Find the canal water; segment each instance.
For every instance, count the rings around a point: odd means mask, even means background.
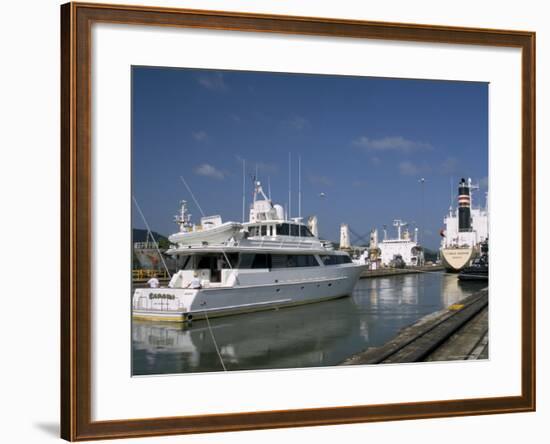
[[[195,321],[189,327],[176,324],[133,321],[132,334],[133,375],[167,374],[224,371],[214,344],[213,335],[227,370],[244,370],[330,366],[338,364],[353,354],[373,346],[380,346],[396,335],[399,330],[413,323],[423,316],[446,307],[486,286],[486,283],[459,282],[457,276],[436,272],[363,279],[358,282],[351,297],[285,309],[225,317],[210,320],[212,335],[205,320]]]

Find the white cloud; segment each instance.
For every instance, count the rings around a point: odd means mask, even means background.
[[[198,175],[204,176],[212,178],[219,180],[223,180],[225,176],[224,173],[213,166],[209,164],[205,163],[203,163],[195,168],[194,172]]]
[[[309,180],[311,184],[316,185],[326,186],[330,186],[334,183],[333,182],[329,177],[320,175],[309,174],[308,176],[308,180]]]
[[[427,164],[419,165],[409,161],[404,161],[399,163],[399,170],[402,175],[415,176],[430,171],[430,168]]]
[[[251,163],[251,166],[258,167],[258,170],[259,174],[277,174],[279,170],[278,165],[273,163],[269,163],[260,161],[255,163]]]
[[[257,167],[258,173],[260,176],[274,174],[278,174],[279,170],[279,166],[275,163],[271,163],[267,162],[250,160],[251,159],[245,159],[236,153],[235,157],[238,162],[242,165],[243,159],[246,163],[247,170],[255,172]]]
[[[212,72],[214,73],[202,74],[198,79],[198,83],[205,88],[214,91],[227,91],[229,88],[225,82],[223,74],[219,72]]]
[[[206,140],[207,138],[208,140],[208,134],[204,131],[200,130],[202,131],[193,132],[192,135],[195,140],[201,142]]]
[[[383,152],[392,151],[406,153],[414,151],[424,151],[431,150],[432,146],[428,143],[409,140],[401,136],[392,136],[376,139],[372,139],[366,136],[361,136],[353,141],[352,144],[368,151],[374,151]]]
[[[295,115],[283,121],[283,123],[286,126],[290,128],[298,131],[302,130],[308,126],[309,126],[309,124],[308,120],[301,116]]]
[[[442,174],[448,175],[449,174],[454,174],[457,172],[459,163],[457,159],[453,157],[449,157],[444,160],[440,166],[439,171]]]

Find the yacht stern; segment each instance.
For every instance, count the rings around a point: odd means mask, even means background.
[[[192,320],[191,307],[199,291],[195,289],[153,288],[139,288],[134,291],[132,302],[132,314],[134,319],[142,320],[155,321],[188,322]]]

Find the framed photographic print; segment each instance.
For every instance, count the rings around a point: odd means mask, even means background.
[[[535,410],[535,37],[529,32],[129,6],[71,3],[61,6],[62,264],[61,327],[62,349],[61,436],[70,441],[529,411]]]

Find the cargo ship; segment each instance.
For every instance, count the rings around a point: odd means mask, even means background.
[[[474,259],[481,255],[482,244],[488,243],[488,213],[487,202],[484,209],[480,207],[474,208],[472,204],[472,191],[479,188],[473,185],[471,179],[466,180],[462,178],[458,187],[458,204],[456,208],[450,207],[448,213],[444,219],[444,227],[440,232],[442,238],[440,252],[442,263],[448,271],[457,272],[470,265]]]

